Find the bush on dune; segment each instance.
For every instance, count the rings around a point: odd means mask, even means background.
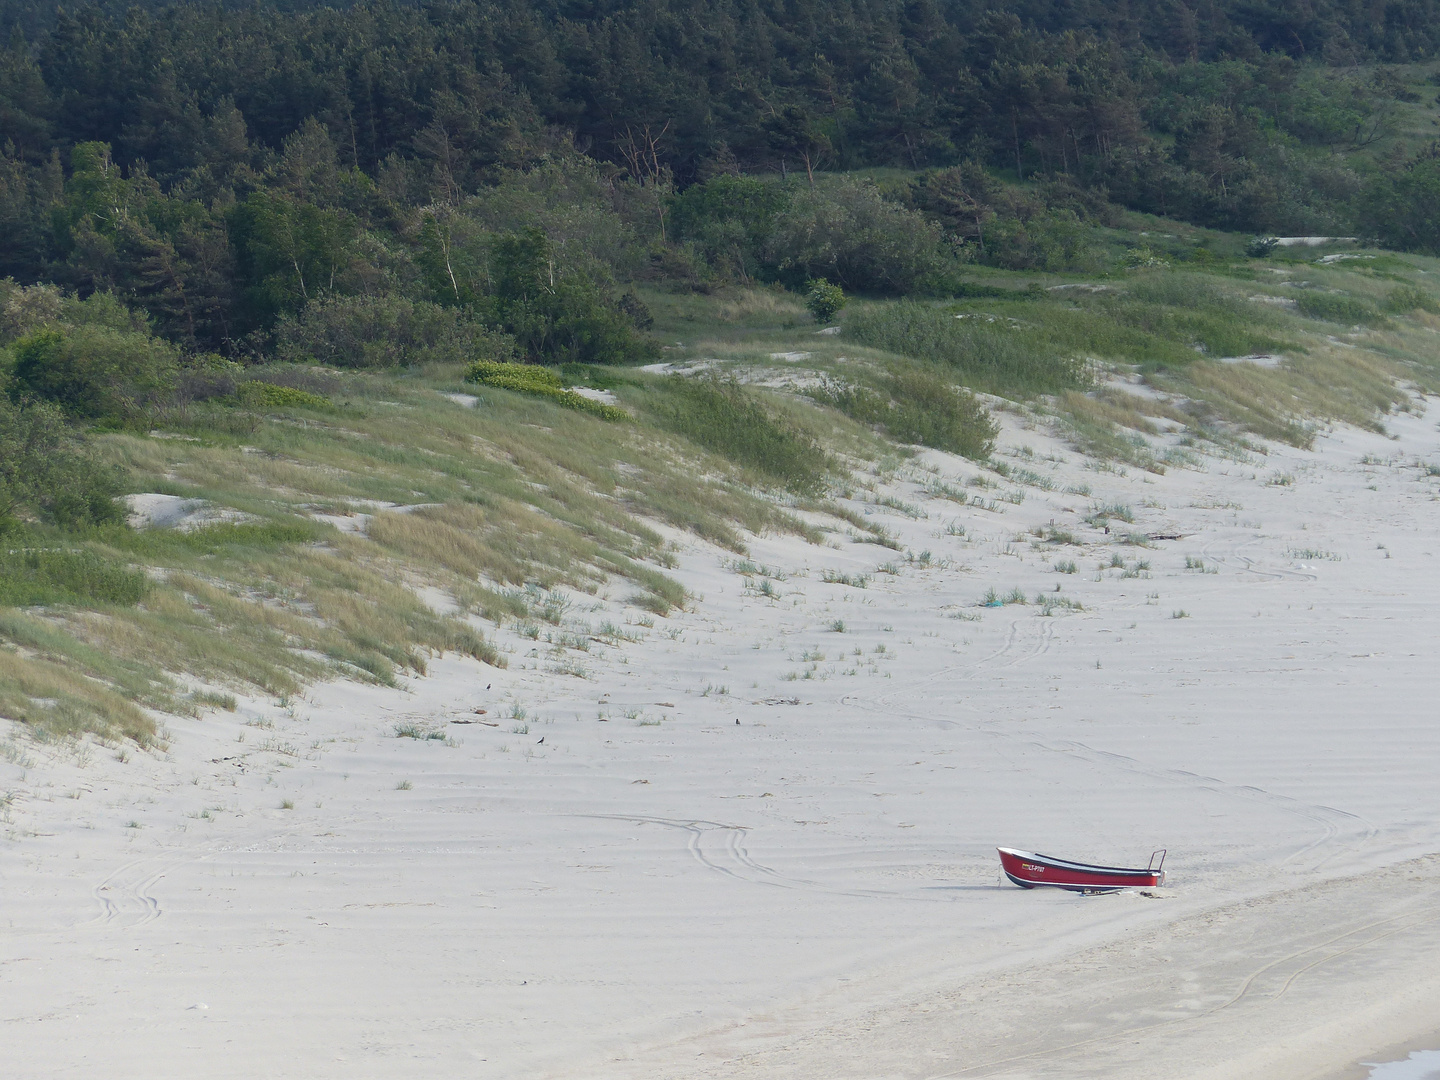
[[[851,291],[898,295],[929,291],[938,286],[955,265],[943,246],[941,229],[919,213],[886,199],[875,185],[860,179],[848,177],[797,192],[777,216],[767,243],[768,255],[783,277],[790,273],[802,280],[822,277],[836,282]]]
[[[173,387],[178,366],[177,351],[166,343],[140,333],[103,326],[85,325],[36,330],[16,341],[11,350],[14,357],[10,394],[13,401],[28,396],[56,403],[73,416],[88,419],[123,420],[134,416]]]
[[[282,318],[276,329],[276,353],[279,360],[297,363],[311,360],[334,367],[367,369],[411,366],[426,363],[462,363],[479,358],[512,359],[515,352],[514,342],[470,318],[460,309],[394,296],[331,296],[311,302],[298,315]]]
[[[326,398],[302,389],[258,380],[252,380],[239,384],[236,393],[237,399],[244,404],[257,408],[302,408],[325,411],[332,407]]]
[[[0,532],[20,518],[33,518],[70,528],[124,520],[124,511],[116,500],[121,491],[119,471],[103,464],[68,430],[58,409],[43,403],[14,404],[0,395]]]

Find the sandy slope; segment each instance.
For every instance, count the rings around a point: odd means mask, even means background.
[[[1317,1076],[1435,1025],[1440,993],[1429,959],[1440,944],[1440,683],[1440,480],[1413,465],[1440,461],[1435,413],[1394,418],[1394,438],[1348,430],[1246,463],[1217,459],[1161,477],[1093,471],[1043,433],[1011,425],[1003,441],[1055,487],[983,509],[925,495],[921,468],[903,469],[880,489],[915,510],[870,505],[917,559],[842,538],[834,548],[760,537],[750,557],[785,574],[767,598],[726,565],[725,554],[682,538],[680,576],[704,599],[690,612],[643,627],[621,601],[577,596],[563,628],[541,625],[538,641],[507,631],[508,671],[445,658],[400,691],[328,684],[295,703],[244,701],[239,712],[171,722],[165,755],[10,743],[0,791],[11,793],[0,859],[0,1029],[7,1076],[683,1077],[1176,1076]],[[1153,847],[1169,847],[1170,888],[1161,896],[1077,897],[1001,886],[992,848],[1003,843],[1100,861],[1145,861]],[[1184,538],[1125,548],[1080,520],[1094,502],[1130,504],[1139,530]],[[975,607],[988,587],[1050,593],[1057,583],[1084,611]],[[544,639],[608,622],[636,639],[558,651]],[[1053,521],[1086,544],[1040,552],[1025,532]],[[932,454],[923,462],[957,485],[976,467]],[[872,574],[865,589],[823,581],[826,572]],[[406,722],[449,739],[395,738]],[[1097,569],[1119,551],[1132,573]],[[1187,555],[1219,572],[1185,570]]]

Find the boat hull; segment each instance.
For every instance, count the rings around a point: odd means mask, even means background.
[[[1164,851],[1152,855],[1151,866],[1143,869],[1112,867],[1072,862],[1017,849],[998,848],[1002,868],[1009,879],[1022,888],[1051,887],[1086,893],[1108,892],[1129,888],[1150,888],[1160,886],[1164,880],[1163,866]]]

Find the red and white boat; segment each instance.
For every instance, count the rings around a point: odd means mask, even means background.
[[[1154,852],[1147,867],[1142,869],[1113,867],[1068,861],[1017,849],[997,848],[1004,872],[1014,884],[1027,889],[1039,886],[1049,886],[1085,893],[1109,892],[1127,888],[1159,887],[1164,881],[1163,865],[1166,853],[1164,849]]]

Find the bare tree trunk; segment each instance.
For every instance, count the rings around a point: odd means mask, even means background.
[[[1018,132],[1018,112],[1012,107],[1012,130],[1014,145],[1014,149],[1017,172],[1017,180],[1023,180],[1023,173],[1021,159],[1020,142]]]

